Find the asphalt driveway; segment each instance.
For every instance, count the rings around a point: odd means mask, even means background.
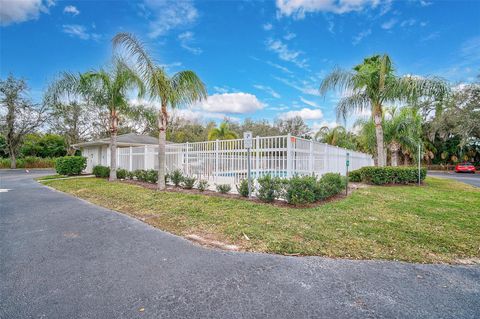
[[[249,253],[226,252],[199,247],[179,237],[161,231],[129,217],[88,203],[38,184],[31,178],[46,173],[0,170],[0,276],[0,318],[242,318],[480,318],[480,266],[425,265],[396,262],[341,260],[316,257],[301,258]]]
[[[432,176],[437,177],[453,179],[458,181],[478,187],[480,187],[480,174],[476,174],[458,173],[453,172],[433,171],[428,171],[428,176]]]

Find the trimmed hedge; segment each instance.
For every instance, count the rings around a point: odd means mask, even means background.
[[[273,177],[269,174],[266,175],[262,176],[257,179],[258,185],[257,193],[257,197],[261,200],[265,202],[272,202],[276,199],[280,197],[282,188],[282,183],[279,177]]]
[[[319,179],[315,176],[295,176],[288,180],[285,180],[285,198],[288,203],[295,205],[302,205],[324,200],[328,198],[336,195],[346,188],[346,178],[341,176],[340,174],[332,173],[326,173]]]
[[[317,189],[317,200],[324,200],[330,197],[334,196],[338,194],[345,189],[347,180],[346,178],[337,173],[327,173],[322,176],[318,182]]]
[[[87,162],[87,158],[80,156],[67,156],[61,157],[56,159],[55,164],[56,172],[61,175],[69,175],[67,176],[75,175],[79,175],[86,168]]]
[[[27,156],[25,157],[16,159],[16,167],[19,168],[55,168],[55,158],[43,158],[31,156]],[[11,158],[0,158],[0,169],[9,169],[11,166]]]
[[[110,174],[110,167],[98,165],[93,168],[92,172],[96,177],[103,178],[108,178]],[[117,173],[118,175],[118,172]]]
[[[137,180],[150,183],[156,183],[158,180],[158,171],[152,169],[150,170],[142,170],[141,169],[133,171],[132,177],[135,177]]]
[[[348,177],[350,182],[361,182],[362,180],[361,172],[359,168],[358,170],[355,170],[348,173]]]
[[[401,184],[418,183],[418,167],[363,167],[363,168],[353,171],[349,175],[352,182],[352,173],[356,181],[360,175],[360,181],[365,183],[378,185],[393,184]],[[425,179],[427,172],[426,168],[421,168],[420,173],[420,178],[422,182]]]
[[[117,169],[116,174],[118,179],[126,179],[128,172],[126,169]]]
[[[291,178],[286,182],[285,189],[285,198],[288,203],[295,205],[300,205],[310,203],[314,203],[317,199],[317,192],[318,194],[317,185],[317,178],[314,176],[300,176],[296,175]]]

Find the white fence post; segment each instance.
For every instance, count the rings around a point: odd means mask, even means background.
[[[132,171],[133,169],[132,170],[133,166],[133,159],[132,146],[130,146],[129,149],[129,171]]]
[[[148,151],[148,146],[146,145],[144,145],[144,169],[147,170],[148,168],[147,169],[148,161],[147,157]]]
[[[255,159],[256,176],[254,177],[258,178],[260,173],[260,151],[259,153],[260,145],[260,137],[258,136],[256,136],[256,143],[255,148],[256,152],[255,154],[256,160]]]
[[[314,174],[314,166],[313,147],[313,141],[310,140],[309,143],[309,169],[310,173]]]
[[[324,157],[324,166],[323,173],[329,172],[328,171],[328,144],[324,144],[325,148]]]
[[[291,135],[292,134],[288,133],[287,138],[287,176],[289,179],[292,175],[292,150]]]
[[[186,142],[186,154],[185,158],[186,164],[186,170],[185,168],[186,175],[189,175],[190,174],[189,163],[189,142]]]
[[[219,163],[219,142],[218,138],[215,142],[215,183],[219,182],[218,181],[218,177]]]

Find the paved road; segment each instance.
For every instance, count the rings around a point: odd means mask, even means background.
[[[480,318],[480,266],[423,265],[394,262],[337,260],[317,257],[300,258],[250,253],[225,252],[198,247],[179,237],[160,231],[127,216],[101,208],[42,186],[30,179],[42,173],[2,170],[0,174],[0,188],[11,190],[0,193],[0,318],[242,318]]]
[[[428,176],[430,176],[446,178],[452,179],[465,183],[478,187],[480,187],[480,174],[472,174],[460,173],[450,172],[432,171],[428,171]]]

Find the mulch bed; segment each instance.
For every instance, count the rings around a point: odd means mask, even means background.
[[[189,194],[201,195],[248,201],[254,202],[259,204],[272,205],[278,207],[284,207],[301,209],[302,208],[313,208],[332,202],[338,201],[344,199],[352,194],[356,189],[368,187],[368,185],[359,183],[349,183],[348,196],[343,192],[319,202],[301,205],[292,205],[283,200],[274,200],[273,202],[269,203],[262,201],[256,197],[250,198],[243,197],[237,194],[228,193],[224,194],[210,190],[206,190],[202,192],[197,189],[184,189],[180,187],[175,187],[167,184],[166,192],[171,192]],[[152,190],[157,190],[157,184],[148,183],[136,180],[120,180],[120,182],[139,186]]]

